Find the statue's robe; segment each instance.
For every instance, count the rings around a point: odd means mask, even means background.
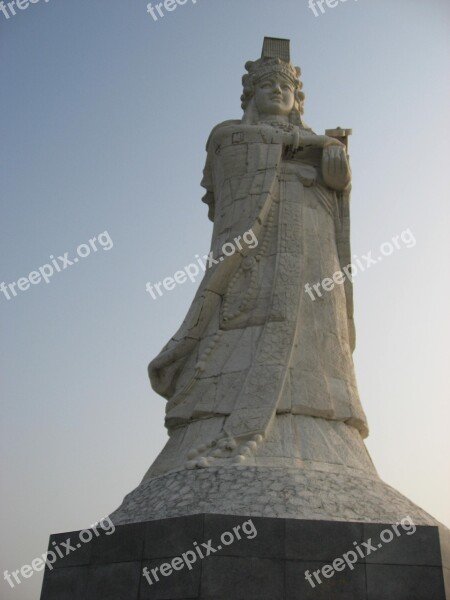
[[[218,437],[245,439],[254,434],[265,435],[277,413],[290,413],[343,422],[356,428],[364,438],[367,434],[367,421],[359,400],[352,357],[354,338],[351,280],[335,285],[332,291],[323,290],[312,299],[304,288],[331,277],[348,264],[350,256],[348,205],[349,193],[334,191],[325,185],[321,172],[322,149],[317,148],[301,151],[287,159],[279,130],[243,124],[239,121],[228,121],[215,127],[207,143],[207,159],[202,184],[207,190],[204,200],[209,206],[209,215],[214,223],[211,250],[215,263],[207,269],[187,316],[178,331],[148,367],[153,388],[167,399],[166,424],[170,431],[204,420],[222,416]],[[222,250],[226,242],[238,246],[234,240],[239,237],[242,249],[227,257]],[[251,229],[259,244],[243,244],[242,236]]]

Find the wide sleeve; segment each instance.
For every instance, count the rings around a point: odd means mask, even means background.
[[[212,221],[214,221],[215,209],[214,185],[213,178],[213,166],[212,164],[213,160],[209,151],[208,152],[206,162],[203,172],[203,177],[201,183],[201,187],[205,188],[206,192],[202,198],[202,201],[208,205],[208,218]]]
[[[215,211],[214,180],[214,160],[215,154],[213,151],[214,146],[213,139],[215,133],[222,128],[231,125],[237,125],[241,124],[241,120],[227,120],[216,125],[212,130],[210,134],[206,145],[207,157],[202,180],[201,185],[206,191],[205,195],[202,197],[202,201],[208,205],[208,218],[212,221],[214,221]]]

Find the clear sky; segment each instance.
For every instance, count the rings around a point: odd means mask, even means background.
[[[154,301],[145,290],[146,282],[159,282],[209,250],[211,231],[199,184],[205,159],[204,144],[213,125],[226,119],[240,118],[241,78],[246,60],[259,58],[264,35],[292,39],[292,58],[303,70],[307,123],[319,133],[335,125],[354,128],[350,144],[354,181],[352,201],[352,237],[354,254],[379,253],[380,245],[409,229],[417,243],[399,249],[355,278],[357,345],[355,360],[361,398],[372,430],[367,444],[381,478],[449,526],[449,337],[448,216],[449,182],[448,150],[450,90],[448,75],[450,5],[444,0],[347,0],[315,17],[306,0],[192,0],[154,22],[143,0],[42,0],[8,17],[0,12],[0,80],[2,85],[0,131],[1,258],[0,282],[12,283],[66,252],[73,257],[78,246],[106,231],[114,246],[106,243],[76,263],[8,299],[0,292],[2,372],[1,447],[2,474],[1,571],[17,569],[45,551],[49,533],[84,528],[114,510],[139,481],[165,442],[164,402],[149,386],[145,367],[178,328],[198,285],[187,282]],[[0,597],[5,600],[38,599],[42,574],[36,574],[13,590],[1,579]]]

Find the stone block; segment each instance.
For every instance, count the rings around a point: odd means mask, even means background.
[[[117,563],[97,565],[92,565],[89,569],[85,593],[83,600],[133,600],[138,598],[139,590],[141,583],[141,562],[124,562],[122,563]],[[44,598],[40,600],[48,600]]]
[[[354,542],[360,543],[363,539],[363,523],[354,523],[331,521],[301,520],[288,519],[286,523],[286,558],[300,560],[329,562],[349,551],[354,549]]]
[[[169,576],[163,576],[160,572],[160,567],[165,563],[171,563],[174,557],[168,557],[164,559],[155,559],[142,562],[142,568],[148,568],[150,581],[141,574],[141,579],[139,600],[181,600],[198,598],[200,594],[201,576],[202,566],[199,560],[189,569],[185,565],[179,570],[173,569]],[[151,569],[156,569],[156,576],[160,579],[157,581],[155,575],[151,573]],[[189,548],[184,548],[183,553]]]
[[[217,551],[217,555],[266,558],[284,558],[285,521],[281,519],[267,519],[255,517],[248,517],[229,515],[205,515],[205,525],[204,534],[205,540],[211,539],[214,547],[223,546]],[[256,531],[255,537],[249,538],[242,529],[243,523],[247,523],[250,519]],[[225,532],[233,533],[234,542],[228,545],[220,544],[220,537]],[[253,536],[252,527],[248,524],[245,529]],[[233,530],[239,526],[238,533],[241,537],[240,541]]]
[[[92,547],[92,543],[82,543],[79,537],[80,531],[63,533],[51,535],[48,547],[48,551],[54,552],[58,559],[53,564],[53,569],[64,568],[74,566],[88,565],[91,561]],[[63,557],[59,556],[55,548],[58,548]],[[71,551],[69,547],[75,547],[75,551]]]
[[[438,567],[421,566],[366,564],[367,588],[367,600],[446,600],[442,569]]]
[[[124,526],[116,526],[114,532],[107,535],[103,532],[99,531],[101,533],[100,537],[93,539],[91,543],[86,545],[92,546],[91,559],[94,564],[102,564],[132,561],[141,561],[143,554],[146,525],[142,523],[138,523]]]
[[[201,543],[203,539],[204,515],[193,515],[186,517],[150,521],[145,524],[145,542],[143,552],[143,559],[166,558],[178,556],[192,548],[194,542]]]
[[[385,542],[381,548],[364,556],[356,555],[357,548],[367,550],[367,542],[377,545],[384,530],[396,532],[391,524],[305,520],[237,515],[200,514],[118,526],[110,536],[103,532],[56,564],[52,570],[45,570],[41,600],[362,600],[445,600],[444,583],[444,555],[447,550],[447,530],[431,526],[416,526],[416,531],[410,535],[400,528],[401,535]],[[332,563],[340,558],[352,551],[356,554],[353,564],[336,571]],[[74,547],[79,539],[79,532],[51,536],[51,541],[60,545],[68,539]],[[179,557],[190,551],[195,560],[190,567]],[[148,569],[149,581],[143,574],[144,567]]]
[[[367,600],[366,593],[366,582],[365,569],[364,565],[359,564],[355,565],[353,570],[347,569],[343,571],[334,573],[333,576],[327,579],[320,573],[318,576],[321,583],[319,584],[316,579],[312,576],[312,581],[315,587],[307,581],[305,574],[307,570],[312,575],[316,571],[321,570],[324,565],[324,562],[309,562],[288,560],[286,563],[286,600]]]
[[[41,594],[41,600],[86,600],[85,592],[88,576],[88,567],[68,567],[66,568],[57,568],[52,571],[45,569],[43,584]]]
[[[407,533],[401,526],[396,526],[400,535],[396,535],[392,525],[364,524],[364,540],[371,538],[372,544],[377,549],[364,558],[367,563],[374,564],[408,565],[429,566],[440,566],[442,562],[439,540],[439,532],[437,527],[416,526],[416,531]],[[393,535],[392,541],[387,541]]]
[[[284,600],[284,569],[283,560],[241,557],[217,556],[205,560],[202,571],[202,579],[201,596],[202,600]]]

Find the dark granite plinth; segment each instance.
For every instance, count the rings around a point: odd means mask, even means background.
[[[439,538],[449,533],[430,526],[418,526],[414,534],[398,526],[399,536],[395,532],[392,525],[212,515],[198,515],[119,526],[112,535],[103,532],[56,562],[52,570],[46,569],[41,600],[184,600],[191,599],[214,600],[445,600],[444,581],[445,561],[442,557],[447,541]],[[205,555],[207,551],[201,544],[209,541],[214,549],[222,548],[201,560],[198,556],[191,569],[175,559],[188,551],[197,552],[194,541]],[[349,567],[345,562],[343,570],[330,575],[333,561],[359,548],[366,554]],[[69,538],[74,548],[79,540],[79,532],[51,535],[49,550],[55,550],[54,541],[59,546]],[[305,578],[305,570],[318,573],[321,584],[311,575],[314,588]],[[381,543],[380,535],[385,530],[392,532],[393,541]],[[152,586],[142,574],[145,566],[149,569]],[[231,537],[220,538],[225,531],[231,533],[235,540],[227,546]],[[370,551],[363,545],[370,540],[374,549]],[[150,571],[157,567],[158,583]],[[391,538],[391,533],[384,533],[384,538]],[[232,531],[239,525],[238,533]],[[343,566],[337,561],[336,568]]]

